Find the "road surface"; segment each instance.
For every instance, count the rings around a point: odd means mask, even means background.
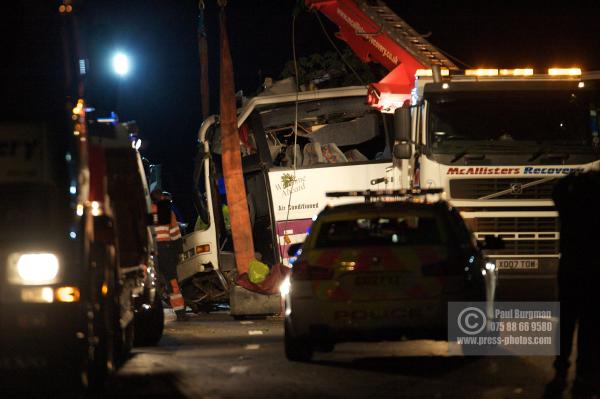
[[[552,376],[551,357],[449,357],[445,355],[447,343],[431,341],[410,341],[395,343],[339,344],[333,353],[316,355],[313,363],[293,363],[286,360],[283,352],[282,319],[236,321],[224,314],[192,315],[189,322],[167,321],[165,335],[158,347],[136,349],[133,356],[108,386],[105,397],[135,398],[150,397],[221,399],[230,398],[378,398],[540,398],[545,384]]]

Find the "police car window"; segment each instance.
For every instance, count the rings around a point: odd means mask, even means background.
[[[362,218],[326,222],[320,227],[316,243],[316,248],[323,248],[345,246],[367,245],[388,246],[423,245],[438,245],[443,244],[443,237],[440,233],[440,227],[436,218],[432,216],[423,216],[408,215],[399,217],[385,217]]]
[[[456,209],[452,208],[453,209],[449,212],[451,224],[451,228],[459,242],[460,243],[467,243],[471,241],[472,237],[471,233],[466,224],[464,220]]]

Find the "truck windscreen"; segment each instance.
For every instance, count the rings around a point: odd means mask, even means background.
[[[66,50],[62,28],[68,20],[58,12],[58,5],[53,2],[33,0],[25,2],[8,2],[0,15],[0,47],[3,57],[0,67],[0,181],[0,243],[17,243],[68,239],[75,216],[72,203],[74,196],[78,191],[75,166],[78,161],[69,106],[74,100],[66,97],[72,87],[66,84],[66,65],[76,66],[77,60]]]
[[[69,150],[66,139],[67,133],[48,123],[14,122],[6,123],[0,122],[0,206],[0,242],[19,242],[23,240],[46,241],[59,238],[68,239],[69,224],[74,220],[73,202],[78,189],[74,172],[74,164],[77,155]]]
[[[503,151],[507,150],[530,152],[536,148],[560,148],[571,153],[580,153],[591,152],[599,145],[598,126],[598,112],[600,108],[600,95],[596,91],[576,89],[534,90],[470,91],[439,93],[432,93],[428,98],[428,141],[433,152],[440,153],[454,153],[458,149],[485,146],[486,152]]]
[[[62,194],[56,186],[48,184],[37,184],[9,183],[0,185],[1,194],[0,201],[0,232],[0,242],[20,242],[24,240],[37,242],[67,238],[67,215],[68,207],[63,206],[65,199],[61,198]],[[59,238],[58,235],[65,235]]]

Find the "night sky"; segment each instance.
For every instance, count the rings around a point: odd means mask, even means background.
[[[152,162],[163,162],[165,173],[165,189],[172,191],[176,202],[186,215],[191,215],[190,181],[196,134],[201,122],[199,92],[199,71],[196,35],[197,0],[87,0],[83,26],[88,43],[86,47],[90,61],[88,96],[100,109],[115,109],[123,120],[138,120],[145,142],[143,152]],[[600,70],[600,1],[565,1],[563,5],[552,5],[546,1],[459,2],[440,0],[386,0],[387,4],[420,33],[429,35],[428,40],[462,62],[461,66],[515,67],[532,66],[543,69],[550,66],[580,66],[585,70]],[[243,90],[246,95],[254,93],[265,76],[279,77],[285,63],[292,58],[291,34],[294,0],[230,0],[227,12],[237,90]],[[296,31],[298,56],[331,50],[313,14],[306,12],[298,17]],[[218,33],[216,0],[207,0],[206,18],[209,42],[211,89],[211,113],[218,113]],[[131,76],[118,80],[110,71],[110,56],[118,48],[133,57],[133,70]],[[16,2],[34,8],[39,1],[23,0]],[[17,40],[33,40],[25,35]],[[334,33],[335,27],[328,23],[329,30]]]

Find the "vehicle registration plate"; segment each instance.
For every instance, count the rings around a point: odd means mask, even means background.
[[[496,260],[497,269],[538,269],[538,259],[500,259]]]

